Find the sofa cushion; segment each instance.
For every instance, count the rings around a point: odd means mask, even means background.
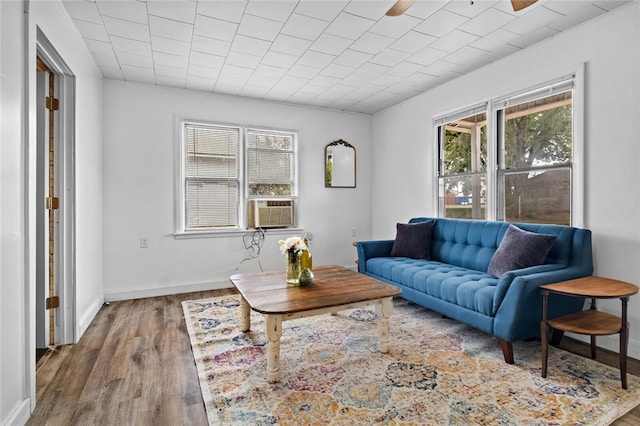
[[[430,251],[432,230],[435,222],[433,221],[420,222],[422,223],[408,224],[397,223],[397,232],[390,255],[394,257],[406,257],[416,259],[430,259]]]
[[[492,276],[499,277],[507,271],[520,269],[543,264],[556,238],[555,236],[526,231],[510,224],[498,248],[492,258],[487,271]]]

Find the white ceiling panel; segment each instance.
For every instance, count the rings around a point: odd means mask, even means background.
[[[389,17],[384,13],[396,0],[62,0],[73,22],[105,78],[125,80],[218,93],[369,113],[373,113],[565,31],[636,0],[540,0],[521,11],[514,13],[510,0],[418,0],[401,16]]]

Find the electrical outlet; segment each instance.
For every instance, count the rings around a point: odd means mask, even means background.
[[[140,248],[148,248],[148,239],[146,238],[140,238],[139,244],[140,242]]]

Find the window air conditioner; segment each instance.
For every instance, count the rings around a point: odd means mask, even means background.
[[[294,219],[293,200],[249,200],[248,213],[248,228],[265,228],[292,227],[294,224]]]

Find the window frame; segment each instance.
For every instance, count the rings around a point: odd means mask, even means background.
[[[443,157],[440,133],[446,123],[477,112],[479,106],[486,105],[487,123],[487,163],[485,176],[487,188],[485,201],[486,215],[485,220],[503,220],[499,211],[499,182],[501,173],[510,171],[500,170],[502,149],[500,145],[502,139],[497,134],[503,131],[498,112],[508,107],[504,102],[514,104],[530,97],[539,98],[545,97],[545,90],[555,87],[565,88],[564,83],[570,81],[572,86],[573,114],[573,123],[572,160],[570,165],[571,173],[571,207],[570,216],[571,226],[578,227],[584,226],[584,115],[584,63],[577,68],[554,79],[542,81],[527,88],[481,102],[477,102],[466,108],[461,108],[433,118],[436,172],[434,198],[437,217],[444,217],[443,193],[441,195],[442,165]],[[568,167],[564,165],[556,167],[559,169]]]
[[[247,207],[250,199],[292,199],[296,205],[299,197],[298,134],[297,130],[267,128],[260,126],[255,126],[217,122],[206,119],[181,116],[176,116],[176,155],[175,202],[175,226],[174,237],[179,239],[184,238],[201,238],[244,234],[253,228],[248,228]],[[238,178],[236,179],[239,190],[237,210],[237,225],[232,227],[216,227],[192,229],[187,228],[186,217],[186,194],[185,183],[187,179],[186,146],[184,135],[184,129],[185,123],[207,126],[232,128],[239,130],[238,156]],[[249,168],[247,161],[249,148],[247,130],[255,130],[271,133],[288,134],[292,135],[292,184],[294,189],[290,196],[248,196],[248,184]],[[275,231],[281,233],[299,232],[297,208],[294,208],[294,226],[286,228],[279,228]]]

